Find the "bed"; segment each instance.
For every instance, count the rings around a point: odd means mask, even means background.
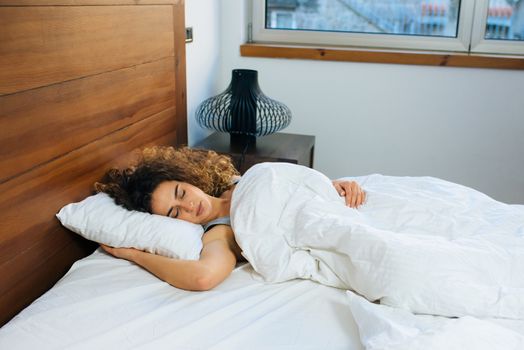
[[[103,253],[93,244],[61,226],[55,215],[64,204],[79,201],[92,193],[94,184],[109,167],[125,164],[134,150],[150,144],[187,145],[184,2],[177,0],[20,0],[3,2],[0,6],[0,131],[0,194],[0,219],[2,223],[0,238],[0,333],[0,349],[65,348],[228,348],[304,348],[361,349],[357,329],[348,310],[340,306],[346,299],[344,291],[319,285],[309,281],[296,281],[272,286],[257,280],[249,264],[239,265],[229,279],[216,290],[199,294],[178,290],[157,279],[141,268]]]
[[[297,281],[275,285],[261,283],[249,264],[240,264],[223,284],[209,292],[193,293],[174,288],[127,261],[115,259],[98,250],[90,256],[75,263],[67,275],[45,294],[0,331],[0,348],[32,349],[36,346],[40,349],[76,348],[81,349],[109,349],[138,348],[175,349],[360,349],[358,333],[350,312],[344,305],[346,301],[343,292],[309,281]]]
[[[301,279],[267,284],[249,263],[239,264],[228,279],[215,289],[205,292],[188,292],[169,286],[134,264],[109,256],[92,243],[62,227],[54,215],[66,204],[80,201],[93,192],[93,185],[109,167],[125,164],[134,151],[146,145],[187,145],[184,2],[176,0],[6,0],[0,6],[0,153],[0,222],[0,349],[123,348],[190,349],[441,349],[458,348],[518,349],[524,347],[524,324],[522,320],[455,318],[415,315],[406,311],[372,303],[352,292]]]

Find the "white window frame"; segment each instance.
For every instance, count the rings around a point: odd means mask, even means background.
[[[485,39],[487,14],[488,14],[489,0],[479,0],[476,6],[471,43],[471,53],[490,54],[523,55],[524,55],[524,41],[500,40]]]
[[[458,22],[457,37],[440,37],[385,34],[371,34],[336,32],[265,29],[265,0],[252,0],[251,20],[252,26],[251,39],[257,43],[271,43],[309,45],[325,45],[366,49],[366,48],[379,49],[435,51],[470,53],[513,54],[524,55],[524,41],[494,40],[485,40],[484,37],[489,0],[462,0]]]

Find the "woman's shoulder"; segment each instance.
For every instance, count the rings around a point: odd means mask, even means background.
[[[232,235],[234,237],[232,228],[228,225],[222,224],[217,224],[209,229],[203,236],[202,239],[204,243],[209,240],[212,240],[218,238],[228,238]]]
[[[241,250],[237,243],[235,239],[234,233],[231,226],[225,225],[216,225],[207,231],[202,238],[202,241],[204,245],[213,241],[218,240],[222,240],[226,241],[228,245],[230,250],[234,253],[238,260],[242,260]]]

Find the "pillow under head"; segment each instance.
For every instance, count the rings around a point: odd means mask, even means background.
[[[174,258],[189,260],[198,260],[202,246],[203,227],[199,225],[176,219],[142,212],[128,210],[116,204],[110,196],[104,193],[98,193],[79,202],[66,205],[56,215],[62,225],[87,239],[113,247],[130,247],[156,254]]]

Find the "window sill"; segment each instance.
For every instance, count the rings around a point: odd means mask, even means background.
[[[241,44],[240,49],[241,56],[250,57],[305,59],[332,61],[360,62],[377,63],[400,64],[459,67],[484,68],[503,69],[515,69],[520,70],[524,69],[524,58],[519,57],[495,56],[454,53],[412,52],[406,51],[398,52],[374,50],[340,49],[342,48],[323,48],[300,46],[263,44],[250,44]]]

